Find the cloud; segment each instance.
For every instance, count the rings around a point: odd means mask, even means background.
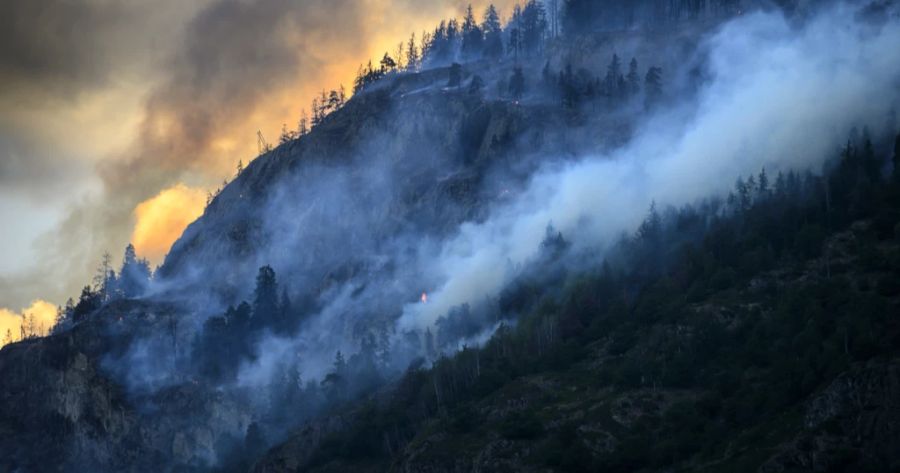
[[[0,3],[0,82],[5,86],[1,94],[11,93],[29,101],[45,102],[49,96],[55,99],[72,99],[82,92],[113,86],[123,73],[147,74],[152,65],[177,37],[178,17],[190,15],[210,0],[162,0],[155,2],[112,2],[104,0],[8,0]]]
[[[57,307],[50,303],[42,300],[35,300],[27,307],[18,312],[13,311],[5,308],[0,308],[0,347],[7,343],[7,335],[10,335],[12,341],[21,339],[21,327],[25,321],[27,331],[32,324],[34,332],[41,335],[48,333],[55,324],[57,312]]]
[[[171,246],[189,224],[198,218],[202,214],[206,204],[205,192],[200,189],[189,188],[182,183],[159,192],[161,193],[139,204],[134,211],[136,221],[132,235],[132,240],[138,255],[148,258],[154,264],[160,263]]]
[[[3,2],[0,10],[0,76],[5,82],[36,81],[46,85],[68,89],[76,88],[84,84],[97,85],[105,80],[112,67],[112,50],[118,42],[106,40],[120,38],[123,32],[116,28],[134,11],[125,4],[52,0],[40,2],[14,0]]]
[[[103,253],[119,254],[132,235],[135,206],[180,182],[192,188],[212,189],[232,174],[237,161],[255,158],[257,129],[273,141],[283,123],[293,126],[316,92],[344,83],[349,89],[358,65],[396,47],[410,32],[431,29],[442,16],[461,15],[466,2],[443,0],[425,2],[376,0],[163,0],[151,3],[96,0],[11,0],[0,5],[0,159],[0,186],[50,202],[63,215],[55,229],[35,243],[41,258],[19,272],[2,274],[10,289],[0,288],[0,301],[8,305],[39,296],[58,301],[79,291]],[[511,11],[511,1],[496,2],[503,12]],[[45,280],[46,292],[33,293]],[[62,187],[64,192],[48,193],[47,189]],[[486,2],[473,2],[479,11]]]

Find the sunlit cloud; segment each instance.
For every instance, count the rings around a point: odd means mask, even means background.
[[[23,142],[14,149],[23,158],[2,162],[3,174],[20,191],[53,205],[58,216],[33,263],[23,261],[0,275],[8,284],[0,285],[0,305],[17,306],[39,297],[59,302],[79,292],[103,253],[120,254],[130,237],[142,254],[158,264],[185,223],[200,214],[200,204],[161,220],[181,222],[150,229],[142,217],[135,228],[136,207],[180,182],[209,191],[233,176],[238,160],[246,164],[257,155],[257,130],[276,143],[283,123],[292,129],[316,93],[343,85],[350,92],[358,66],[395,50],[413,31],[420,41],[423,31],[433,29],[441,18],[460,17],[469,1],[357,0],[258,0],[250,3],[225,0],[161,0],[149,7],[139,3],[110,4],[85,0],[45,2],[38,8],[27,0],[0,5],[0,16],[13,25],[5,32],[17,38],[6,45],[16,54],[0,60],[0,134]],[[73,10],[93,25],[89,41],[71,41],[64,36],[46,45],[54,26],[73,16]],[[40,16],[52,20],[33,31],[19,28]],[[493,1],[505,18],[512,12],[513,0]],[[41,190],[55,188],[61,181],[70,192],[52,194]],[[479,18],[488,1],[472,1]],[[39,72],[23,69],[23,64],[41,64]],[[14,142],[0,143],[0,155]]]
[[[23,334],[22,328],[24,323],[25,335],[43,335],[48,333],[55,323],[57,312],[57,307],[50,303],[42,300],[34,300],[29,307],[17,312],[4,308],[0,308],[0,347],[11,341],[17,341],[21,339]]]
[[[183,184],[178,184],[160,192],[155,196],[139,204],[134,211],[136,221],[132,235],[132,241],[138,254],[148,259],[154,264],[160,263],[171,246],[180,236],[186,227],[202,214],[206,203],[205,192],[200,189],[191,188]]]

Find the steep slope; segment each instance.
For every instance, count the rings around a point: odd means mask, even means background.
[[[125,378],[111,371],[106,363],[111,355],[125,350],[149,334],[167,333],[165,347],[149,347],[148,357],[155,357],[160,348],[178,351],[191,342],[186,331],[178,328],[177,318],[185,317],[174,304],[122,301],[105,306],[89,323],[80,324],[69,332],[6,346],[0,353],[0,376],[4,380],[0,389],[0,471],[149,471],[171,464],[199,467],[213,463],[217,456],[215,442],[232,435],[242,435],[250,421],[245,409],[227,396],[189,380],[148,393],[128,393]]]
[[[819,210],[814,203],[801,211],[785,201],[764,203],[731,221],[716,224],[701,243],[662,251],[676,254],[672,267],[655,277],[634,279],[634,273],[617,276],[607,271],[572,274],[542,287],[531,313],[517,328],[498,333],[488,345],[439,360],[432,369],[412,368],[390,394],[377,395],[342,414],[300,430],[255,465],[255,472],[318,471],[387,471],[410,472],[499,471],[893,471],[900,463],[898,392],[900,386],[900,214],[900,181],[887,187],[872,186],[868,191],[881,204],[860,212],[874,216],[809,241]],[[747,246],[781,252],[782,260],[742,260],[737,273],[726,264],[731,249]],[[789,219],[813,220],[790,228]],[[791,247],[775,250],[785,239]]]
[[[0,471],[76,471],[91,468],[101,471],[146,471],[162,466],[205,470],[218,462],[223,451],[243,449],[245,432],[256,416],[242,390],[228,390],[196,378],[189,355],[201,322],[223,304],[247,297],[258,266],[274,263],[297,299],[313,299],[355,277],[374,285],[384,274],[383,254],[396,255],[396,248],[378,248],[404,234],[417,238],[441,238],[465,221],[477,221],[491,203],[503,198],[498,185],[517,186],[535,169],[545,149],[559,149],[561,143],[579,142],[583,128],[571,127],[564,111],[541,102],[526,104],[447,87],[447,67],[385,81],[354,99],[299,141],[290,142],[257,159],[221,193],[175,245],[160,270],[155,294],[142,300],[123,299],[107,305],[67,332],[7,346],[0,353]],[[623,139],[597,132],[590,142],[592,147]],[[317,182],[340,187],[341,195],[329,200]],[[353,340],[354,325],[332,335]],[[380,318],[356,314],[355,319],[377,324]],[[416,297],[418,286],[408,282],[406,297]],[[286,240],[284,222],[297,226]],[[403,299],[379,315],[392,315]],[[511,63],[492,66],[508,74]],[[505,181],[492,179],[502,171]]]
[[[495,191],[484,182],[488,169],[504,156],[516,152],[510,142],[501,150],[497,140],[503,137],[538,137],[542,140],[557,140],[544,134],[561,128],[562,116],[553,108],[522,107],[510,101],[485,99],[458,89],[445,89],[448,69],[438,69],[392,80],[349,101],[343,109],[331,115],[309,135],[283,145],[256,160],[214,200],[203,217],[191,225],[172,250],[161,270],[166,277],[188,272],[193,267],[209,268],[207,272],[215,275],[217,261],[230,266],[232,272],[243,272],[247,277],[235,282],[245,286],[258,267],[269,262],[281,264],[272,253],[297,250],[299,261],[289,263],[296,267],[326,272],[351,261],[329,259],[327,249],[343,244],[360,260],[368,257],[369,246],[406,232],[420,233],[424,237],[445,235],[465,220],[477,220]],[[287,215],[268,215],[267,211],[289,212],[318,233],[307,235],[302,230],[290,235],[294,241],[275,241],[276,222]],[[309,189],[319,179],[334,187],[334,202],[325,202]],[[365,226],[371,233],[356,247],[340,235]]]
[[[532,56],[395,74],[371,85],[302,137],[258,158],[217,196],[174,246],[145,297],[110,301],[61,334],[8,346],[0,352],[0,471],[244,471],[254,463],[257,471],[457,471],[736,470],[852,467],[882,470],[895,465],[896,322],[897,286],[896,197],[879,181],[888,166],[869,157],[846,161],[836,182],[794,175],[792,191],[746,215],[753,186],[741,184],[730,202],[702,202],[702,211],[656,215],[631,235],[644,207],[609,208],[617,194],[642,193],[643,159],[670,152],[669,134],[653,135],[653,153],[631,153],[635,129],[675,128],[697,112],[692,101],[709,80],[698,46],[714,24],[702,23],[644,38],[634,31],[585,36]],[[436,261],[453,237],[473,229],[509,201],[542,209],[542,199],[517,201],[538,170],[569,169],[584,160],[603,167],[609,150],[626,172],[612,176],[613,191],[596,199],[567,200],[562,208],[604,206],[597,218],[627,237],[609,256],[585,237],[578,252],[569,248],[590,218],[584,213],[565,235],[552,231],[550,213],[538,214],[545,241],[527,242],[529,258],[509,265],[514,276],[502,292],[443,310],[428,328],[397,324],[407,307],[439,307],[426,293],[444,283]],[[668,103],[660,91],[622,95],[624,77],[603,78],[613,51],[656,54],[642,65],[666,68]],[[509,84],[518,74],[527,78],[528,92],[512,94]],[[666,239],[657,232],[661,221],[683,232]],[[858,135],[845,152],[865,148]],[[765,212],[794,209],[775,218]],[[788,31],[780,18],[773,30]],[[448,86],[458,72],[460,86]]]

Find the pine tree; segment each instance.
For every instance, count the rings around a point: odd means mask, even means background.
[[[629,65],[629,72],[626,79],[628,84],[629,89],[629,93],[633,95],[637,95],[640,91],[640,79],[638,71],[638,64],[636,58],[632,58],[632,59]]]
[[[279,138],[279,143],[284,144],[288,143],[294,140],[295,136],[293,131],[288,129],[286,123],[284,123]],[[224,189],[224,184],[223,187]]]
[[[346,371],[346,362],[342,353],[339,349],[336,353],[334,362],[333,363],[333,372],[339,375],[343,375]]]
[[[144,259],[138,259],[133,245],[129,244],[126,248],[123,257],[123,261],[117,284],[116,283],[117,292],[121,297],[132,298],[141,296],[145,290],[150,279],[151,274],[148,261]]]
[[[523,37],[522,26],[522,10],[520,5],[516,4],[513,10],[513,14],[508,26],[509,32],[508,49],[508,53],[514,56],[517,61],[520,53],[522,50]]]
[[[758,198],[764,198],[768,196],[769,192],[769,179],[767,174],[765,168],[762,168],[758,177],[757,182],[757,192]]]
[[[534,0],[530,0],[525,4],[521,14],[522,45],[523,51],[530,53],[540,51],[543,46],[543,42],[548,26],[546,18],[546,13],[543,4]]]
[[[429,327],[426,331],[424,335],[424,343],[425,355],[427,359],[432,360],[436,359],[437,355],[434,339],[433,335]]]
[[[343,355],[339,349],[336,353],[331,372],[327,374],[321,383],[325,392],[325,395],[334,400],[339,400],[345,397],[345,391],[347,371],[347,365]]]
[[[290,409],[300,402],[302,395],[302,379],[296,363],[290,363],[283,376],[284,378],[284,389],[283,400],[284,406]]]
[[[405,45],[402,41],[398,43],[395,53],[396,63],[396,67],[399,71],[404,69],[403,59],[405,56]]]
[[[335,111],[339,110],[342,105],[342,98],[340,93],[336,90],[330,90],[327,97],[328,109],[328,113],[331,113]]]
[[[354,82],[353,90],[354,94],[358,94],[364,89],[365,85],[365,73],[362,64],[360,64]],[[313,113],[315,113],[315,103],[314,101]],[[315,124],[315,115],[313,117],[313,124]]]
[[[288,325],[292,318],[293,311],[293,307],[286,288],[282,288],[282,292],[278,307],[279,318],[279,327],[285,331],[289,329]]]
[[[233,310],[225,315],[229,325],[234,327],[239,331],[244,331],[250,328],[250,323],[252,319],[253,309],[247,302],[242,302]]]
[[[321,116],[319,101],[317,97],[312,99],[311,107],[312,113],[312,126],[314,127],[320,124],[324,117]],[[360,75],[358,79],[359,79],[359,88],[355,91],[357,92],[361,91],[363,86],[362,81],[362,75]]]
[[[610,63],[607,69],[607,73],[605,79],[605,84],[607,95],[614,99],[619,98],[622,94],[623,91],[619,87],[622,75],[621,70],[621,62],[617,54],[614,54]]]
[[[558,37],[560,30],[560,24],[559,17],[560,11],[559,4],[559,0],[550,0],[547,2],[549,11],[549,21],[550,35],[552,39]]]
[[[662,69],[658,67],[651,67],[648,71],[645,77],[645,86],[647,105],[653,105],[661,98],[662,92]]]
[[[876,181],[880,178],[881,172],[881,163],[875,153],[868,127],[864,127],[863,130],[861,139],[862,143],[862,147],[859,158],[863,169],[870,182]]]
[[[417,71],[419,66],[420,61],[419,50],[416,44],[416,37],[415,33],[412,33],[407,44],[406,56],[406,66],[407,70],[412,71]]]
[[[61,306],[57,306],[57,312],[55,317],[54,324],[52,331],[55,333],[62,328],[66,321],[67,314],[65,309]]]
[[[448,43],[453,48],[459,40],[460,30],[458,21],[455,19],[450,19],[447,23],[446,35],[446,39]]]
[[[447,85],[449,87],[454,87],[459,88],[462,83],[462,66],[458,63],[453,63],[449,70],[449,77]]]
[[[743,211],[749,209],[752,203],[752,191],[755,186],[750,184],[739,177],[736,181],[735,186],[735,190],[737,197],[738,208]]]
[[[465,56],[470,57],[475,57],[483,52],[484,34],[475,19],[471,3],[467,7],[462,28],[462,51]]]
[[[470,2],[467,6],[464,16],[462,30],[463,35],[467,34],[473,30],[478,27],[476,21],[474,17],[473,8]]]
[[[524,95],[525,89],[525,79],[523,69],[520,67],[516,67],[510,80],[509,85],[509,92],[511,97],[515,100],[519,100]]]
[[[301,112],[298,122],[297,134],[299,138],[300,137],[305,136],[309,131],[309,122],[306,110],[304,108]]]
[[[559,73],[559,90],[561,97],[563,106],[568,109],[574,109],[578,104],[578,91],[575,82],[574,74],[571,65],[567,64],[565,69]]]
[[[271,326],[277,317],[278,309],[278,286],[275,273],[270,266],[267,265],[260,268],[256,279],[256,285],[254,293],[253,310],[253,319],[257,327],[266,326]]]
[[[428,32],[423,30],[421,37],[420,46],[420,50],[419,54],[420,58],[420,62],[424,63],[426,57],[426,53],[431,50],[433,41],[432,34]]]
[[[323,118],[331,112],[328,93],[323,89],[322,89],[319,96],[319,103],[321,110],[321,115]],[[371,61],[369,61],[368,66],[368,70],[371,71],[372,67]]]
[[[386,52],[385,52],[383,57],[380,62],[381,71],[384,73],[395,71],[397,67],[397,64],[391,56]]]
[[[484,55],[490,58],[497,58],[503,55],[502,27],[500,21],[499,15],[493,4],[489,5],[484,14],[484,19],[481,28],[484,35]]]
[[[115,275],[111,268],[111,257],[109,253],[105,252],[102,257],[93,279],[94,290],[99,294],[101,300],[106,301],[113,291],[113,287],[115,282]]]

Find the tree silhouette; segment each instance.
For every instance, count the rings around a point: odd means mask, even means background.
[[[462,66],[458,63],[453,63],[449,70],[449,77],[447,85],[449,87],[460,87],[462,82]]]
[[[662,69],[658,67],[651,67],[648,71],[645,77],[645,87],[647,104],[652,105],[660,99],[662,94]]]
[[[509,83],[509,91],[510,95],[513,99],[518,100],[524,95],[525,89],[525,80],[524,73],[521,67],[515,67],[514,71]]]
[[[462,52],[465,57],[471,58],[481,54],[483,50],[484,36],[483,32],[476,21],[471,4],[469,4],[466,11],[462,27]]]
[[[254,293],[253,308],[253,319],[257,327],[262,326],[271,326],[277,318],[278,310],[278,287],[275,272],[269,265],[260,267],[256,279],[256,285]]]
[[[541,50],[548,25],[544,5],[536,0],[529,0],[522,10],[521,17],[522,47],[525,52],[533,53]]]
[[[397,64],[391,56],[386,52],[385,52],[383,57],[380,62],[381,69],[383,73],[394,71],[397,67]]]
[[[126,248],[123,257],[123,261],[119,276],[117,286],[118,292],[122,297],[131,298],[142,296],[150,279],[150,273],[149,262],[145,259],[139,259],[136,255],[134,246],[130,243]]]
[[[484,19],[481,28],[484,35],[484,42],[483,49],[484,55],[490,58],[496,58],[502,56],[503,52],[502,27],[500,21],[499,14],[492,3],[487,8],[484,14]]]
[[[610,63],[607,69],[607,73],[604,81],[606,89],[607,95],[614,100],[620,98],[623,94],[624,79],[621,70],[621,62],[617,54],[614,54]]]
[[[640,91],[640,79],[638,71],[638,64],[637,59],[633,57],[629,65],[629,72],[626,78],[628,86],[628,92],[632,95],[637,95]]]
[[[408,41],[406,51],[406,66],[407,70],[412,71],[417,71],[420,64],[420,60],[419,49],[417,46],[415,33],[412,33]]]

